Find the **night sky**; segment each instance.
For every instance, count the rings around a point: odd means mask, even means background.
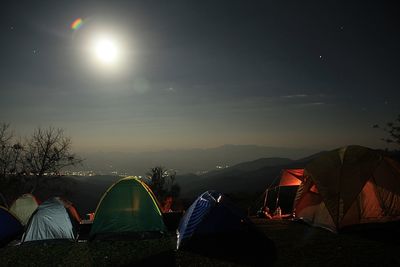
[[[46,127],[50,125],[64,128],[71,137],[76,150],[145,151],[149,150],[211,147],[226,144],[251,144],[273,146],[327,149],[352,144],[380,147],[386,146],[380,139],[385,133],[371,126],[393,120],[399,112],[400,34],[398,9],[385,1],[295,1],[291,2],[277,1],[161,1],[2,1],[0,9],[1,48],[0,53],[0,121],[10,122],[18,134],[27,135],[37,126]],[[93,37],[104,34],[111,38],[118,49],[118,58],[114,64],[105,66],[94,58],[92,49]],[[70,29],[71,23],[78,18],[83,18],[83,25],[77,30]]]

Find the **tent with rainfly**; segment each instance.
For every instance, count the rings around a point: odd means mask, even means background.
[[[126,177],[113,184],[104,194],[99,203],[96,210],[94,219],[90,234],[91,238],[97,238],[127,235],[159,234],[163,233],[166,229],[156,198],[149,187],[143,182],[133,177]]]
[[[378,151],[360,146],[349,146],[327,152],[315,159],[306,166],[304,173],[304,180],[299,187],[297,193],[294,205],[296,217],[301,219],[313,225],[322,227],[335,232],[346,226],[367,223],[377,223],[391,221],[400,219],[400,164]]]
[[[177,249],[182,249],[191,251],[197,254],[202,254],[208,257],[221,257],[229,261],[241,264],[256,266],[267,266],[275,260],[276,254],[276,250],[273,242],[257,229],[243,212],[236,206],[223,194],[215,191],[206,191],[197,198],[182,217],[177,233]]]
[[[77,235],[77,230],[80,220],[79,216],[72,203],[59,197],[55,197],[43,202],[32,215],[27,225],[27,227],[22,239],[22,242],[38,241],[45,240],[56,240],[61,239],[74,240]]]
[[[23,231],[23,227],[20,221],[4,207],[0,206],[0,247],[7,244],[15,238],[17,238]]]
[[[31,194],[24,194],[15,200],[10,207],[10,212],[11,212],[20,220],[23,225],[27,224],[29,219],[33,213],[39,205],[39,201],[36,198],[36,197]]]
[[[227,199],[227,197],[220,193],[215,191],[206,191],[197,198],[182,217],[178,230],[177,248],[179,249],[182,245],[188,242],[194,237],[208,236],[222,234],[232,234],[234,235],[242,231],[246,231],[251,224],[251,223],[247,216]]]

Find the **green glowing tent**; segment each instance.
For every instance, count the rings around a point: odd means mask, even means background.
[[[96,210],[94,219],[90,234],[91,238],[95,238],[103,236],[107,236],[132,234],[155,233],[161,233],[166,230],[157,201],[149,187],[139,180],[133,177],[128,177],[120,180],[111,186],[105,193],[99,203]]]

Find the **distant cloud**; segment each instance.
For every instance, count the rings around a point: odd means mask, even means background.
[[[294,94],[292,95],[287,95],[281,96],[281,98],[287,105],[291,105],[299,107],[303,107],[318,106],[326,105],[327,103],[323,100],[327,98],[327,96],[322,94]]]
[[[169,87],[164,90],[171,93],[175,93],[176,91],[176,89],[172,87]]]
[[[294,95],[289,95],[281,96],[284,98],[304,98],[310,96],[306,94],[292,94]]]
[[[311,103],[305,103],[301,105],[303,106],[319,106],[327,104],[323,102],[309,102]]]

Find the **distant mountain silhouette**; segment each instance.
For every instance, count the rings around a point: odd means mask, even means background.
[[[319,155],[319,153],[298,160],[294,160],[286,158],[261,158],[254,160],[240,163],[224,169],[208,172],[202,175],[190,174],[178,175],[176,179],[181,188],[181,196],[184,198],[194,198],[206,190],[214,189],[226,193],[247,193],[251,194],[264,191],[267,186],[269,186],[280,173],[282,169],[289,168],[302,168],[315,157]],[[99,176],[84,177],[76,176],[64,177],[57,182],[57,187],[52,186],[52,191],[40,193],[40,197],[55,195],[63,195],[74,203],[82,215],[90,212],[94,212],[99,201],[104,192],[120,177],[107,175],[97,175]],[[61,183],[69,187],[66,193],[65,190],[54,190],[54,188],[61,188]]]
[[[83,168],[87,170],[91,169],[103,173],[110,173],[114,171],[136,175],[143,175],[152,167],[158,165],[177,170],[178,174],[191,173],[199,173],[206,171],[215,170],[217,165],[224,166],[232,166],[242,162],[253,161],[257,159],[276,157],[298,159],[316,152],[315,150],[307,149],[289,148],[271,147],[252,145],[224,145],[216,148],[200,149],[174,150],[167,150],[156,152],[135,153],[121,152],[104,152],[82,153],[82,157],[86,159]]]
[[[178,175],[177,180],[182,189],[182,196],[187,197],[192,197],[197,195],[204,191],[212,189],[227,193],[238,193],[236,192],[248,193],[261,192],[275,181],[279,176],[282,169],[293,168],[304,168],[307,163],[322,153],[322,152],[297,160],[293,160],[285,158],[263,158],[252,161],[240,163],[231,167],[219,171],[215,171],[200,175],[196,175],[192,174],[188,175]]]

